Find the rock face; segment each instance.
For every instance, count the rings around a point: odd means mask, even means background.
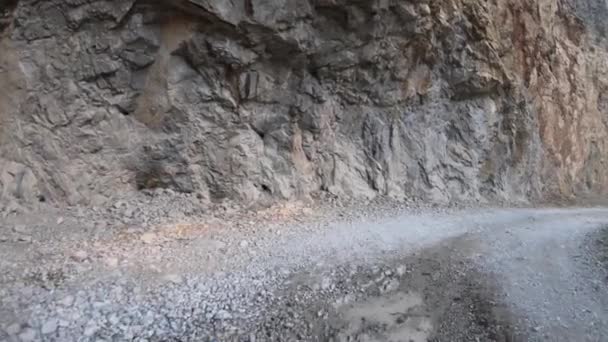
[[[233,199],[251,202],[267,198],[290,199],[323,190],[339,196],[369,197],[383,195],[441,202],[464,200],[524,200],[608,192],[608,52],[604,38],[608,4],[603,0],[355,0],[237,0],[223,1],[201,0],[148,1],[126,0],[0,0],[0,204],[11,200],[86,203],[122,192],[159,187],[200,194],[210,200]]]

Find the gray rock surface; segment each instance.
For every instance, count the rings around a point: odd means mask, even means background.
[[[145,189],[166,188],[195,195],[205,202],[227,199],[252,202],[305,197],[320,190],[343,198],[385,196],[440,202],[457,201],[518,201],[604,193],[608,186],[606,162],[608,111],[608,58],[601,42],[606,22],[598,19],[607,9],[604,1],[580,1],[569,7],[561,0],[455,1],[364,1],[320,0],[242,1],[4,0],[0,2],[0,205],[5,212],[21,212],[21,205],[42,202],[101,205],[115,196]],[[122,208],[126,218],[137,214],[133,208]]]

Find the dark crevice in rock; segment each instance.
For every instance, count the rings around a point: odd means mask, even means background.
[[[13,12],[17,6],[20,0],[0,0],[0,34],[2,34],[4,30],[10,26],[13,20]]]

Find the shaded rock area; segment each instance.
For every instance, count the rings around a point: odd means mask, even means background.
[[[454,201],[515,202],[605,193],[607,189],[608,55],[604,39],[606,3],[602,1],[523,0],[493,1],[455,0],[396,1],[290,0],[270,1],[254,0],[229,1],[2,0],[0,6],[0,204],[7,211],[15,205],[39,202],[98,205],[111,198],[145,189],[169,188],[213,203],[226,199],[247,202],[301,198],[320,191],[339,197],[371,198],[379,195],[441,203]]]

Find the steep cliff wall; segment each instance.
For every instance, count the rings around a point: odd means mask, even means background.
[[[184,192],[194,192],[213,201],[228,198],[251,201],[267,198],[293,198],[324,190],[339,196],[371,197],[381,195],[445,202],[453,200],[512,201],[606,193],[608,184],[607,154],[608,150],[608,54],[603,36],[607,29],[601,17],[608,5],[604,1],[526,0],[358,0],[231,0],[129,1],[118,0],[2,0],[0,23],[0,203],[17,198],[24,201],[46,200],[73,203],[101,202],[109,196],[145,188],[168,187]]]

